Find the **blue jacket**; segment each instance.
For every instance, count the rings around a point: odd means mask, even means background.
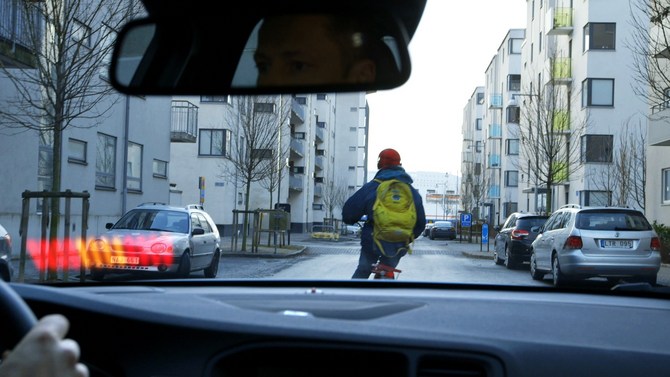
[[[372,230],[373,230],[373,213],[372,208],[376,198],[376,191],[379,183],[374,180],[370,180],[347,200],[342,210],[342,219],[347,224],[354,224],[359,221],[364,216],[368,217],[363,227],[361,235],[361,245],[363,249],[370,250],[373,248]],[[405,171],[402,167],[398,166],[379,170],[373,179],[383,180],[398,179],[411,185],[413,180]],[[425,227],[425,212],[423,206],[421,197],[417,190],[412,187],[412,189],[417,216],[417,221],[414,228],[414,239],[421,235]]]

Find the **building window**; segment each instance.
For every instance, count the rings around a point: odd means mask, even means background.
[[[519,123],[520,117],[520,107],[516,106],[511,106],[507,107],[507,122],[510,123]]]
[[[273,157],[273,151],[270,149],[253,149],[252,152],[251,156],[252,160],[271,160]]]
[[[257,112],[270,113],[274,113],[275,107],[275,103],[258,102],[254,104],[254,111]]]
[[[582,107],[597,106],[613,106],[614,102],[614,79],[594,79],[590,78],[583,81],[582,84]]]
[[[518,171],[505,171],[505,183],[506,187],[518,187]]]
[[[318,101],[319,100],[326,100],[327,98],[327,94],[323,93],[319,93],[316,96]]]
[[[521,54],[521,47],[524,41],[524,39],[518,38],[509,39],[508,46],[509,55],[510,54]]]
[[[135,143],[129,142],[128,146],[127,157],[127,189],[134,191],[141,191],[142,187],[142,158],[143,146]]]
[[[519,139],[507,139],[506,142],[506,154],[509,155],[519,155]]]
[[[350,171],[355,171],[356,169],[356,167],[354,166],[349,166],[348,169]]]
[[[662,199],[664,204],[670,204],[670,169],[665,169],[663,170],[662,171],[662,186],[663,184],[662,191]]]
[[[290,167],[290,173],[293,174],[304,174],[304,167],[300,166],[292,166],[294,167]]]
[[[484,93],[477,93],[476,96],[476,103],[480,105],[483,105],[484,103]]]
[[[581,137],[581,162],[586,163],[610,163],[613,159],[613,135],[585,135]]]
[[[80,21],[75,19],[72,25],[73,26],[72,33],[72,40],[79,43],[83,46],[90,48],[91,46],[91,28],[84,23]]]
[[[518,203],[516,202],[506,202],[504,203],[503,204],[503,212],[504,212],[503,216],[506,217],[510,216],[513,213],[518,212]]]
[[[350,146],[349,149],[350,152],[355,152],[357,151],[357,147],[355,146]]]
[[[325,156],[325,154],[326,154],[324,149],[317,149],[316,152],[316,156]]]
[[[153,177],[158,178],[167,178],[167,172],[168,162],[156,159],[154,159],[153,162],[153,168],[152,166],[153,173]]]
[[[96,149],[96,187],[103,188],[115,188],[116,138],[102,133],[98,133],[98,139]]]
[[[482,145],[481,141],[476,141],[475,146],[475,151],[478,153],[482,152]]]
[[[475,126],[476,130],[482,130],[482,118],[477,118],[476,121]]]
[[[200,102],[203,103],[224,103],[229,104],[231,103],[231,99],[229,95],[223,95],[219,96],[201,96],[200,98]]]
[[[220,129],[199,129],[199,156],[219,156],[230,157],[231,141],[231,134],[230,130]]]
[[[306,139],[306,133],[304,132],[294,132],[292,135],[293,138],[296,139],[302,140]]]
[[[295,97],[296,102],[301,105],[306,105],[307,99],[306,97]]]
[[[80,140],[69,138],[68,141],[68,162],[82,164],[86,164],[87,162],[86,158],[87,154],[87,142]]]
[[[317,127],[322,128],[326,128],[326,122],[322,121],[316,121],[316,123]]]
[[[323,204],[315,203],[313,203],[313,210],[323,210]]]
[[[521,87],[521,76],[517,74],[512,74],[508,75],[508,90],[511,91],[520,91]]]
[[[542,50],[543,40],[543,36],[542,32],[539,33],[538,42],[538,52],[539,54]]]
[[[350,107],[350,112],[357,112],[358,110],[358,108],[356,107]]]
[[[349,128],[350,132],[357,132],[357,127],[351,127]]]
[[[610,205],[610,201],[611,193],[608,191],[580,191],[580,206],[606,206]]]
[[[589,23],[584,26],[583,41],[583,51],[592,50],[611,50],[615,49],[616,29],[616,23]]]

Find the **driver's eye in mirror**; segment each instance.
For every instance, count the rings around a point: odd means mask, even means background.
[[[132,21],[119,33],[110,71],[113,87],[126,94],[247,94],[340,91],[370,91],[393,88],[404,83],[410,75],[410,65],[405,28],[401,23],[386,15],[369,13],[355,16],[325,13],[305,14],[273,14],[260,19],[234,21],[230,23],[195,21],[181,23],[171,19],[149,19]],[[226,38],[215,37],[226,34]]]
[[[262,87],[349,84],[369,84],[389,82],[400,76],[403,66],[395,37],[386,34],[382,28],[366,20],[337,15],[319,14],[293,14],[267,17],[258,24],[248,41],[233,81],[234,87]]]

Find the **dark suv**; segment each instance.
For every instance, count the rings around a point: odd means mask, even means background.
[[[537,236],[541,227],[547,220],[549,216],[524,213],[512,213],[506,220],[503,225],[496,227],[497,234],[494,241],[494,248],[493,259],[495,263],[499,265],[504,264],[507,268],[512,269],[530,261],[531,249],[531,245]]]

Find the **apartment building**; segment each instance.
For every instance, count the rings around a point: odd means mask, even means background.
[[[180,97],[173,100],[171,164],[170,168],[171,204],[202,203],[226,236],[233,231],[231,225],[242,222],[242,213],[248,200],[248,210],[282,208],[291,210],[291,232],[305,232],[331,218],[339,219],[343,202],[336,194],[345,199],[365,182],[367,145],[368,109],[364,93],[321,93],[311,94],[251,97],[221,96]],[[238,164],[245,158],[249,148],[254,149],[250,153],[272,165],[274,169],[263,179],[246,179]],[[250,132],[248,128],[251,123],[271,133],[272,144],[249,144]]]
[[[481,219],[483,198],[485,190],[484,173],[484,146],[486,141],[483,123],[485,100],[485,89],[482,85],[475,88],[463,110],[462,136],[463,136],[461,165],[462,177],[460,185],[460,190],[462,199],[461,204],[464,211],[472,214],[472,218],[477,220]]]
[[[519,91],[521,84],[521,49],[525,36],[525,29],[511,29],[503,39],[496,54],[485,71],[484,108],[482,120],[485,134],[483,144],[484,170],[482,179],[484,188],[482,204],[484,215],[490,222],[497,224],[509,215],[519,209],[519,163],[518,159],[519,119],[519,108],[515,106],[509,106],[508,102],[513,98],[513,94]]]
[[[635,31],[631,22],[631,13],[636,11],[627,0],[608,1],[604,0],[576,1],[548,0],[528,1],[526,37],[522,50],[522,69],[521,86],[515,101],[520,106],[522,134],[529,142],[522,142],[521,165],[529,168],[519,182],[523,196],[521,209],[531,212],[546,212],[568,203],[584,205],[624,205],[641,208],[634,196],[640,192],[631,187],[623,187],[622,182],[634,182],[629,173],[619,174],[621,167],[617,165],[617,153],[630,135],[644,135],[646,106],[633,92],[633,53],[627,46]],[[552,140],[563,140],[556,154],[534,153],[532,146],[544,145],[541,139],[542,135],[552,134]],[[545,175],[552,170],[553,178]],[[533,133],[524,133],[524,129]]]
[[[61,191],[88,192],[90,196],[88,235],[104,232],[106,223],[115,221],[127,210],[147,201],[167,202],[169,197],[168,173],[170,142],[169,126],[171,113],[170,100],[162,97],[131,97],[111,93],[99,99],[95,107],[78,114],[61,133],[62,152],[60,156],[53,155],[54,133],[49,131],[47,117],[39,112],[32,118],[39,129],[30,129],[7,123],[5,118],[0,131],[0,151],[4,164],[11,164],[13,174],[2,178],[2,199],[0,203],[0,223],[9,230],[14,239],[19,240],[19,229],[22,210],[22,192],[50,190],[54,178],[50,172],[55,160],[62,161]],[[24,23],[26,16],[20,2],[9,0],[0,0],[0,55],[3,65],[19,76],[35,71],[35,35],[28,35],[30,27]],[[0,71],[0,105],[6,112],[25,108],[16,88],[7,75]],[[29,211],[29,237],[38,237],[42,218],[41,201],[32,199]],[[82,227],[81,216],[82,212],[81,201],[72,199],[71,231],[78,233]],[[70,43],[86,44],[88,49],[94,50],[97,35],[87,35],[86,38],[67,38]],[[90,85],[106,85],[106,67],[93,71],[97,76],[91,79]],[[37,104],[47,91],[34,85],[28,92]],[[45,21],[36,14],[30,20],[36,24],[34,30],[42,30]],[[51,42],[43,38],[39,44],[43,49]],[[82,25],[80,30],[91,30],[90,25]],[[69,116],[80,110],[83,106],[73,109]],[[66,206],[63,199],[60,207],[63,212]]]

